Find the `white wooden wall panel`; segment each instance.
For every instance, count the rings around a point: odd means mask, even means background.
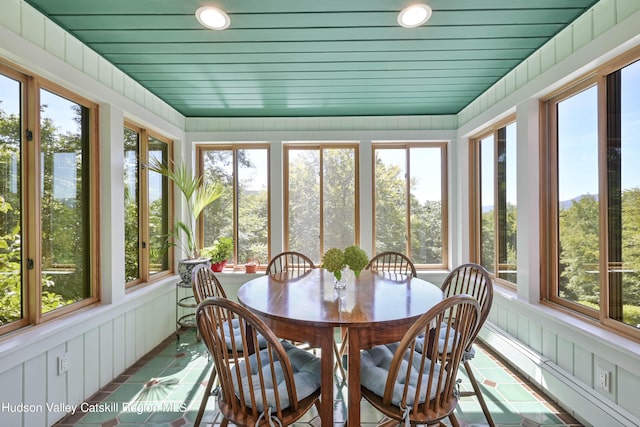
[[[67,343],[67,350],[69,358],[69,364],[70,368],[66,375],[67,375],[67,398],[69,404],[81,404],[85,399],[84,368],[84,337],[82,334],[71,339]]]
[[[114,344],[113,322],[109,322],[100,326],[99,331],[99,341],[100,339],[99,350],[100,354],[99,361],[100,361],[99,368],[99,383],[100,387],[103,387],[109,383],[115,377],[113,368],[114,362]]]
[[[84,334],[84,392],[85,396],[90,396],[99,390],[100,386],[100,360],[101,356],[100,349],[100,337],[99,328],[92,329]]]
[[[44,409],[33,412],[24,411],[24,424],[28,426],[33,426],[46,425],[46,416],[47,390],[44,379],[47,378],[47,358],[46,354],[42,354],[29,360],[24,363],[24,378],[17,382],[2,382],[3,387],[11,391],[15,390],[15,386],[22,385],[24,380],[24,391],[22,403],[33,405],[40,405]]]
[[[113,369],[114,377],[118,375],[126,369],[130,365],[126,361],[126,339],[125,316],[121,315],[113,320]]]

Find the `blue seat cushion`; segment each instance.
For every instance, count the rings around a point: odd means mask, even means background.
[[[235,339],[236,345],[242,342],[242,338],[241,336],[242,332],[239,320],[237,319],[232,319],[231,328],[231,333],[228,323],[225,322],[223,327],[224,331],[225,340],[228,350],[232,350],[232,344],[231,335],[233,335]],[[258,334],[258,346],[262,349],[266,347],[266,341],[264,337]]]
[[[445,340],[446,334],[447,325],[441,325],[440,331],[438,335],[438,352],[441,353],[445,352],[449,353],[454,342],[454,339],[458,338],[457,332],[452,328],[449,336],[447,340]],[[425,336],[421,336],[416,339],[416,351],[420,352],[424,351],[425,346],[430,346]],[[430,334],[434,334],[434,329],[431,329]]]
[[[276,379],[274,383],[271,376],[268,351],[266,349],[250,356],[247,370],[247,363],[243,361],[235,367],[240,373],[244,394],[241,398],[235,372],[233,378],[236,397],[243,399],[248,406],[253,407],[249,395],[249,377],[251,377],[251,383],[255,389],[257,410],[264,413],[268,406],[275,410],[276,406],[275,394],[274,390],[278,389],[280,404],[283,409],[289,407],[290,404],[280,361],[275,362]],[[321,366],[319,358],[308,352],[298,348],[286,341],[281,341],[292,366],[294,381],[297,393],[297,399],[301,400],[309,396],[320,388],[321,378]],[[263,377],[269,382],[265,384],[266,405],[259,390],[260,386],[260,375],[258,371],[257,356],[262,361]]]
[[[395,352],[398,347],[398,343],[393,343],[374,347],[361,353],[361,384],[366,388],[377,395],[383,398],[390,365]],[[404,356],[396,383],[393,388],[392,403],[397,406],[401,405],[404,386],[407,370],[409,366],[409,358],[414,357],[409,378],[409,389],[406,404],[411,405],[414,403],[418,381],[420,377],[418,370],[420,363],[421,353],[407,351]],[[418,403],[422,403],[433,398],[436,394],[437,386],[436,381],[432,386],[430,391],[427,390],[428,384],[428,378],[431,362],[427,360],[427,364],[422,375],[421,389],[419,393]],[[437,365],[433,368],[435,376],[439,371],[441,366]]]

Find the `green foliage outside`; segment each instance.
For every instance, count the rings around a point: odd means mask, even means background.
[[[498,260],[499,271],[496,272],[495,252],[495,227],[494,210],[488,210],[482,213],[481,222],[481,264],[489,271],[501,278],[509,281],[513,283],[517,283],[517,274],[515,273],[517,261],[517,207],[511,204],[507,204],[506,221],[506,227],[500,235],[504,242],[505,250],[503,254],[503,259]]]
[[[443,245],[442,202],[427,200],[422,204],[414,194],[417,183],[411,179],[410,184],[410,203],[411,249],[409,254],[407,248],[406,190],[406,179],[402,170],[396,165],[386,165],[379,155],[375,162],[375,198],[376,202],[375,213],[376,232],[375,252],[393,251],[408,254],[415,264],[441,264],[443,259]]]
[[[13,114],[7,114],[0,108],[0,273],[0,322],[0,326],[20,319],[24,316],[23,303],[23,280],[21,272],[22,258],[22,233],[20,225],[21,220],[20,177],[20,117]],[[78,247],[79,225],[76,221],[76,207],[61,202],[50,197],[42,197],[42,216],[43,266],[53,272],[52,263],[61,266],[75,265],[78,260],[77,255],[67,249],[71,245]],[[77,273],[74,268],[63,267],[59,269],[61,275],[45,274],[41,275],[42,293],[41,307],[44,313],[71,303],[83,297],[82,275]],[[67,153],[77,140],[77,135],[60,135],[51,119],[44,118],[41,130],[43,150],[50,152],[65,149]],[[50,180],[45,177],[43,186],[51,185]]]
[[[266,187],[257,191],[250,188],[253,184],[247,177],[241,176],[238,180],[237,194],[238,210],[238,217],[237,257],[233,262],[241,265],[250,259],[256,259],[265,264],[269,261],[268,246],[268,192]],[[224,189],[223,195],[204,210],[204,247],[212,246],[219,237],[233,238],[234,198],[233,151],[229,149],[209,150],[203,152],[204,162],[204,178],[205,182],[214,180],[221,183]],[[249,150],[239,149],[237,153],[237,168],[243,171],[252,170],[256,168],[248,154]],[[258,151],[266,155],[267,149],[258,149]]]
[[[572,201],[570,206],[560,211],[560,297],[570,300],[588,307],[600,309],[600,285],[599,230],[598,215],[599,205],[595,196],[587,195]],[[640,244],[640,188],[633,188],[622,191],[622,221],[621,240],[622,266],[612,266],[611,283],[618,280],[621,284],[622,322],[633,326],[640,325]]]

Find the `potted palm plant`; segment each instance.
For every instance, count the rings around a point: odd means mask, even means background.
[[[222,184],[218,182],[205,182],[201,177],[191,173],[184,162],[167,164],[158,159],[154,158],[146,165],[149,170],[157,173],[169,179],[178,189],[185,199],[189,218],[185,221],[177,220],[169,234],[167,242],[167,246],[179,247],[186,257],[179,261],[179,271],[183,284],[190,286],[191,282],[191,271],[198,263],[210,263],[210,259],[201,257],[201,247],[196,237],[195,228],[195,222],[205,208],[221,196],[224,190]]]

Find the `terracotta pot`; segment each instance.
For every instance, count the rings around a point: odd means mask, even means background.
[[[211,266],[212,271],[217,272],[222,272],[227,262],[227,260],[222,261],[217,263],[212,263]]]
[[[250,262],[245,265],[245,269],[246,273],[256,273],[259,265],[259,263],[254,262]]]

